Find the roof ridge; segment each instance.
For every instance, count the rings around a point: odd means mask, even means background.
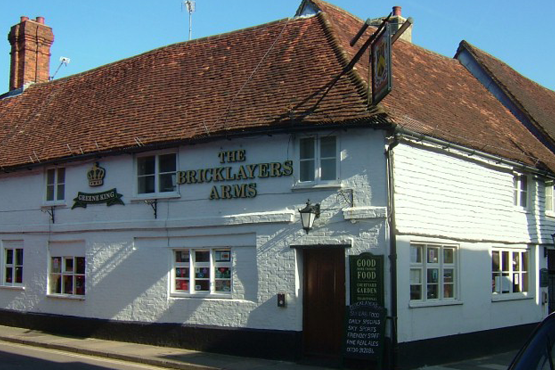
[[[459,50],[457,50],[457,55],[461,47],[468,51],[480,66],[480,67],[484,69],[488,75],[498,86],[512,101],[520,110],[526,114],[527,118],[534,122],[536,127],[540,129],[546,136],[551,137],[545,130],[543,126],[525,106],[521,100],[516,96],[513,93],[497,76],[487,65],[485,62],[481,61],[480,56],[475,52],[478,50],[483,53],[512,70],[528,81],[533,83],[542,88],[548,91],[553,92],[552,90],[546,88],[521,74],[513,68],[498,58],[475,46],[465,40],[462,40],[459,45]]]

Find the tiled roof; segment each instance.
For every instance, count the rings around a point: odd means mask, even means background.
[[[287,19],[230,33],[167,46],[77,75],[29,87],[22,94],[0,100],[0,167],[6,169],[100,153],[148,148],[154,145],[166,145],[219,138],[223,136],[272,130],[347,124],[375,125],[387,121],[429,135],[533,165],[542,162],[555,170],[555,158],[492,96],[455,60],[441,56],[401,40],[394,44],[394,89],[378,108],[369,106],[367,102],[368,55],[364,56],[352,72],[342,73],[362,42],[350,48],[349,41],[364,22],[339,8],[321,0],[306,0],[322,10],[317,16]]]
[[[550,90],[523,76],[505,63],[482,50],[463,40],[459,47],[468,51],[502,90],[529,120],[555,143],[555,91]]]

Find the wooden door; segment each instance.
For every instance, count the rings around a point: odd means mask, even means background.
[[[303,310],[303,331],[304,353],[305,357],[339,359],[341,352],[342,337],[345,308],[345,260],[344,249],[305,249],[303,257],[304,261],[304,287]]]

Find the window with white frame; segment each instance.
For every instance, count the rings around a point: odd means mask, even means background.
[[[175,152],[155,155],[137,157],[137,191],[139,195],[148,194],[154,194],[176,192],[176,185],[177,157]]]
[[[311,137],[306,137],[299,139],[299,182],[325,182],[336,181],[338,176],[337,171],[338,162],[337,155],[338,150],[336,136],[315,136]]]
[[[554,191],[554,183],[551,179],[550,181],[546,181],[545,186],[545,210],[546,212],[551,214],[555,214],[555,207],[554,200],[555,202]]]
[[[57,202],[65,200],[65,168],[52,168],[46,170],[46,202]]]
[[[178,294],[203,295],[230,295],[232,291],[232,270],[231,249],[225,248],[216,248],[212,249],[179,249],[173,250],[172,287],[172,292]]]
[[[513,178],[514,192],[514,205],[521,208],[526,209],[528,206],[529,187],[528,182],[528,176],[521,174],[515,174]]]
[[[77,256],[51,256],[50,261],[49,294],[55,295],[72,296],[85,296],[85,272],[86,264],[85,257]]]
[[[440,301],[455,300],[457,297],[457,269],[456,265],[457,257],[457,247],[453,245],[427,244],[415,244],[410,245],[410,301]]]
[[[529,288],[529,250],[524,250],[506,249],[494,248],[492,251],[492,295],[509,295],[513,294],[522,295],[528,292]]]
[[[3,274],[2,285],[7,286],[22,286],[23,282],[23,248],[15,247],[4,247],[3,250],[2,268]]]

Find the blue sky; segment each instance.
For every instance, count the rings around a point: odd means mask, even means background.
[[[47,25],[53,28],[55,41],[52,47],[51,74],[55,73],[61,56],[71,58],[69,66],[60,68],[56,79],[88,70],[170,44],[188,40],[188,14],[182,6],[182,0],[17,0],[0,0],[0,28],[5,35],[0,43],[0,93],[8,90],[10,47],[6,37],[11,27],[19,22],[20,16],[36,17],[43,16]],[[394,0],[328,0],[363,19],[387,15],[394,5],[402,6],[403,16],[414,18],[413,43],[449,57],[453,57],[461,40],[465,40],[507,63],[525,76],[555,91],[555,22],[550,18],[555,12],[555,0]],[[265,1],[261,0],[196,0],[196,11],[193,15],[193,39],[237,30],[292,16],[302,0]]]

